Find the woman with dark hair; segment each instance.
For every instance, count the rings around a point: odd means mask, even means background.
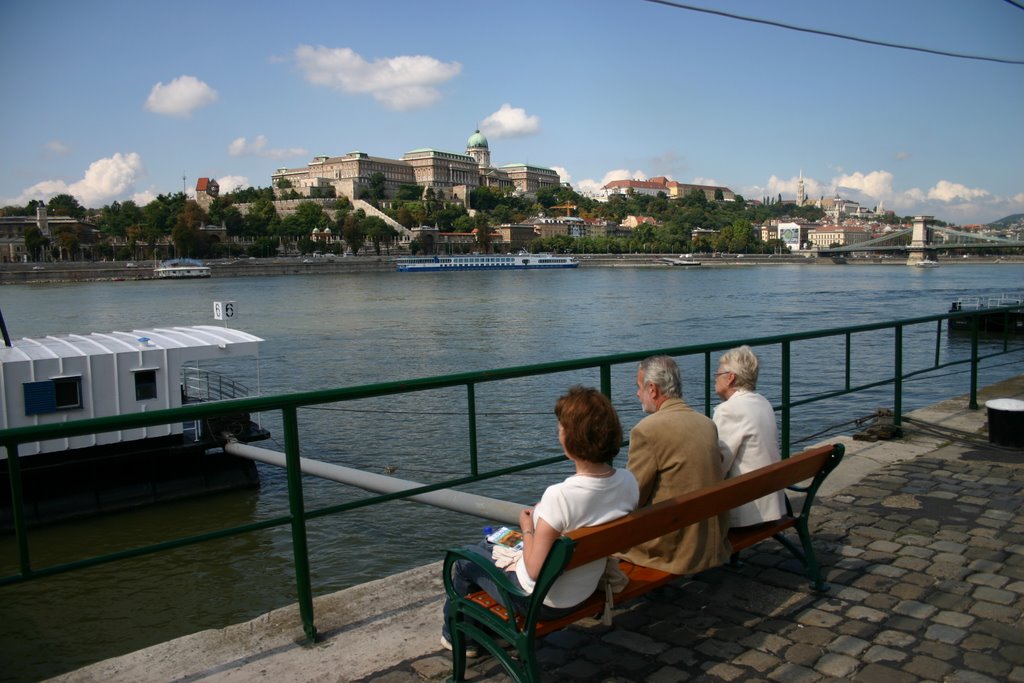
[[[518,516],[524,539],[522,557],[505,572],[512,583],[531,593],[544,561],[557,537],[578,528],[603,524],[632,512],[637,505],[639,493],[636,480],[627,469],[612,467],[612,461],[620,449],[623,435],[620,421],[609,399],[596,389],[574,386],[556,401],[554,411],[559,423],[559,439],[566,457],[575,465],[575,473],[562,482],[549,486],[536,506],[524,509]],[[540,618],[547,620],[568,614],[595,591],[604,571],[605,560],[601,559],[571,570],[559,577],[546,596]],[[453,582],[455,589],[463,595],[482,589],[500,601],[500,593],[485,573],[467,560],[454,563]],[[485,542],[470,547],[476,552],[492,558],[492,546]],[[446,617],[443,628],[442,644],[451,649]],[[476,648],[471,643],[467,650],[467,657],[476,654]],[[525,598],[519,607],[527,607]]]

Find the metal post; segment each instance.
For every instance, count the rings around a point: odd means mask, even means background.
[[[781,353],[782,387],[781,428],[781,456],[784,460],[790,456],[790,382],[791,369],[790,360],[791,349],[789,340],[784,340],[782,344]]]
[[[600,366],[600,378],[601,392],[610,399],[612,395],[611,382],[611,365],[606,363]]]
[[[846,332],[845,337],[845,390],[850,391],[851,381],[851,334]]]
[[[903,325],[896,325],[894,329],[894,395],[893,422],[898,434],[901,432],[902,410],[902,381],[903,377],[902,368],[903,338]]]
[[[316,630],[314,622],[312,594],[305,522],[305,517],[301,473],[297,411],[294,405],[282,408],[287,475],[297,590],[297,595],[303,629],[308,640],[313,643],[316,638]]]
[[[467,383],[467,403],[470,456],[470,469],[473,476],[478,475],[478,460],[477,427],[475,401],[475,384],[471,383]]]
[[[977,400],[978,370],[978,352],[979,330],[980,316],[976,314],[971,317],[971,355],[970,392],[969,409],[976,410],[979,408]]]
[[[706,416],[711,416],[711,392],[714,382],[713,373],[711,367],[711,353],[708,351],[704,353],[704,407]]]
[[[31,567],[26,525],[24,517],[24,507],[23,494],[18,447],[17,443],[7,443],[3,445],[6,448],[10,482],[13,521],[19,555],[19,567],[21,575],[28,576],[31,572]]]

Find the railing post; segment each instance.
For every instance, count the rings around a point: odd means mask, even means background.
[[[470,459],[470,469],[473,476],[478,475],[478,460],[477,427],[475,401],[475,384],[471,383],[467,383],[467,410],[469,437]]]
[[[790,391],[790,354],[790,340],[783,340],[781,348],[782,394],[781,419],[781,456],[784,460],[790,456],[790,402],[791,398]]]
[[[713,373],[711,367],[711,354],[709,350],[704,353],[704,409],[705,415],[709,417],[712,415],[710,407],[711,405],[711,397],[712,385],[714,384]]]
[[[903,344],[903,326],[898,324],[894,328],[894,393],[893,424],[898,434],[901,433],[902,411],[902,385],[903,375],[902,366]]]
[[[971,337],[970,390],[969,408],[972,410],[977,410],[979,406],[977,400],[978,368],[978,348],[980,316],[976,314],[971,317]]]
[[[607,363],[600,364],[599,374],[600,378],[600,389],[603,394],[610,399],[612,398],[611,375],[611,365]]]
[[[31,568],[26,523],[24,517],[24,509],[23,492],[17,443],[6,443],[2,445],[6,449],[11,491],[12,519],[16,536],[19,558],[19,566],[20,572],[24,577],[31,573]]]
[[[306,637],[312,643],[316,638],[316,630],[314,622],[312,593],[305,522],[305,516],[301,473],[297,410],[294,406],[286,406],[282,410],[289,502],[291,516],[292,538],[296,577],[297,595],[301,619]]]
[[[845,388],[846,392],[850,390],[851,382],[851,352],[852,350],[851,335],[848,331],[845,335]]]

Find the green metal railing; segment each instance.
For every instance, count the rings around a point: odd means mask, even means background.
[[[632,370],[641,359],[659,353],[679,358],[695,357],[703,361],[703,398],[705,414],[711,412],[715,355],[744,343],[756,348],[778,347],[781,399],[779,406],[783,458],[790,455],[793,410],[806,405],[892,384],[893,416],[897,430],[901,424],[903,382],[909,378],[959,365],[969,365],[970,408],[977,409],[978,363],[994,357],[1024,351],[1024,344],[1014,343],[1009,331],[1015,316],[1019,316],[1024,306],[1014,305],[994,309],[967,311],[800,333],[674,347],[548,363],[336,389],[190,405],[170,410],[0,430],[0,447],[6,449],[11,492],[13,525],[17,540],[19,572],[0,578],[0,587],[134,557],[153,554],[180,547],[281,526],[290,526],[299,606],[304,633],[311,640],[316,639],[306,533],[309,520],[441,489],[451,488],[562,462],[562,456],[538,459],[518,465],[483,471],[478,463],[476,386],[527,377],[597,369],[602,393],[612,396],[612,368],[624,366]],[[38,567],[32,565],[25,517],[18,447],[24,443],[196,420],[239,413],[281,413],[287,469],[289,511],[287,515],[61,564]],[[467,429],[469,437],[469,473],[424,486],[309,511],[305,507],[300,467],[300,435],[297,415],[300,408],[454,387],[465,387]],[[794,345],[825,339],[833,350],[837,339],[842,340],[843,369],[840,385],[799,399],[792,396]],[[852,342],[856,334],[891,333],[892,374],[857,384],[853,364],[857,349]],[[970,320],[969,349],[966,357],[942,360],[944,329],[949,320]],[[904,342],[907,329],[916,329],[918,337],[935,341],[930,363],[904,371]],[[979,352],[981,316],[1004,315],[1003,337],[988,340],[993,348],[987,355]],[[872,347],[872,357],[880,357],[885,351]]]

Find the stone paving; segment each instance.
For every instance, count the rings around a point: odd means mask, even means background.
[[[971,683],[1024,682],[1024,453],[978,443],[974,447],[946,446],[922,457],[885,466],[832,497],[818,500],[812,517],[818,555],[832,590],[821,595],[810,589],[799,564],[778,543],[767,541],[744,554],[742,566],[719,568],[670,585],[617,611],[613,627],[586,621],[543,639],[537,646],[545,680],[667,683],[679,681],[775,681],[781,683],[840,681],[892,682],[942,681]],[[439,648],[436,653],[406,661],[362,680],[366,683],[397,683],[446,679],[451,673],[450,655]],[[510,680],[492,657],[471,661],[469,680],[493,682]]]

